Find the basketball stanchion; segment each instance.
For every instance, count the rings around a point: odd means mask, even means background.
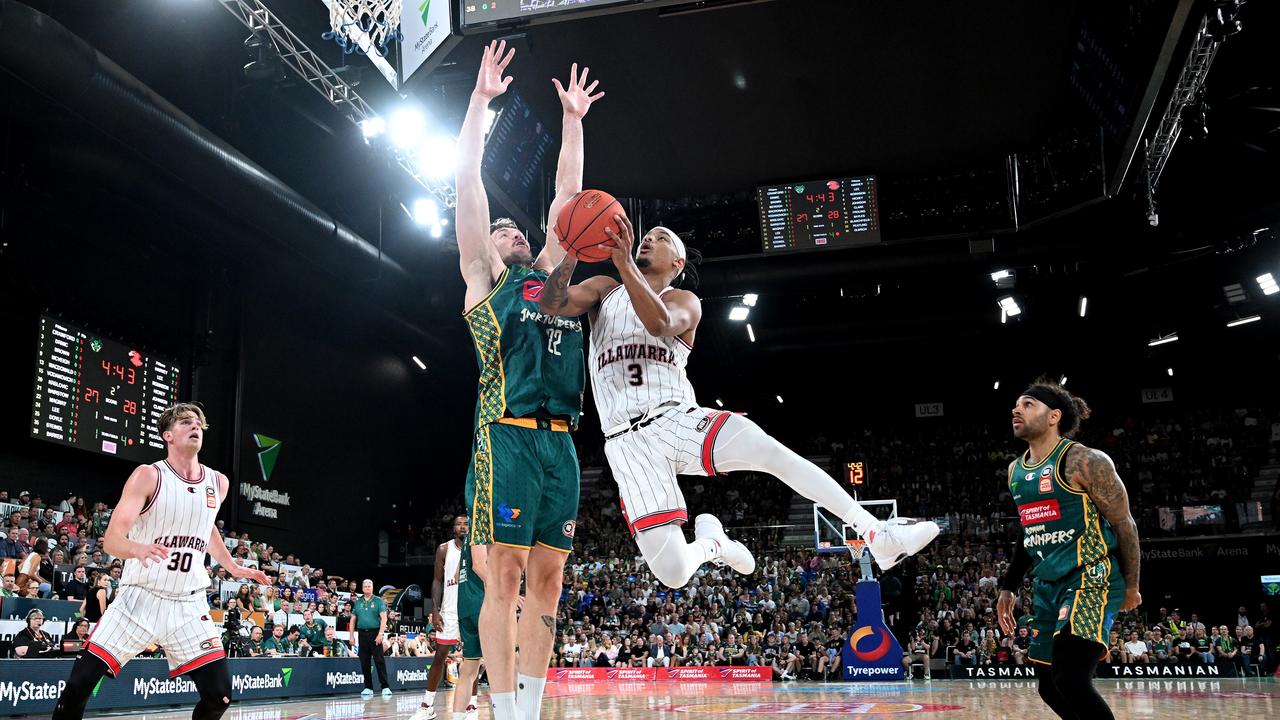
[[[905,669],[902,663],[903,654],[899,643],[885,622],[879,582],[874,578],[871,553],[864,540],[857,538],[846,538],[845,544],[851,556],[860,569],[861,579],[855,586],[855,599],[857,611],[857,621],[841,651],[842,673],[844,680],[871,681],[895,681],[905,679]]]

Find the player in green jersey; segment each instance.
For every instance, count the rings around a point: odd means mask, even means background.
[[[503,75],[515,52],[502,40],[486,47],[459,139],[458,153],[456,226],[462,276],[466,283],[464,315],[476,347],[480,373],[473,456],[466,487],[472,545],[487,545],[487,588],[479,624],[486,655],[495,720],[517,720],[517,703],[520,720],[538,720],[547,667],[551,653],[565,558],[572,548],[579,494],[579,467],[569,433],[581,415],[584,376],[581,320],[541,314],[537,303],[548,274],[565,254],[553,232],[535,261],[525,235],[509,220],[490,221],[488,201],[481,177],[485,116],[489,102],[505,92],[512,79]],[[562,140],[551,219],[582,187],[583,138],[582,121],[592,103],[603,96],[574,65],[567,86],[553,80],[563,108]],[[527,591],[520,623],[516,623],[516,607],[522,571]],[[519,667],[514,648],[520,647]]]
[[[1068,439],[1091,413],[1086,403],[1050,380],[1040,379],[1021,393],[1011,413],[1014,435],[1028,443],[1028,450],[1009,466],[1009,488],[1018,509],[1024,534],[1002,583],[997,609],[1001,629],[1013,633],[1015,595],[1029,566],[1034,568],[1032,642],[1028,658],[1039,665],[1039,695],[1060,718],[1109,719],[1115,717],[1091,683],[1097,662],[1106,652],[1108,635],[1118,612],[1132,610],[1140,606],[1139,577],[1140,550],[1137,529],[1130,512],[1127,492],[1108,455]]]
[[[478,628],[479,615],[484,599],[484,581],[488,547],[484,545],[472,545],[469,537],[464,539],[458,577],[458,616],[463,658],[459,674],[459,681],[454,695],[452,720],[476,720],[478,681],[483,658],[483,651]]]

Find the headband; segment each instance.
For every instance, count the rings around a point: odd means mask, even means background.
[[[1074,426],[1075,410],[1073,404],[1069,402],[1065,403],[1060,395],[1042,386],[1033,385],[1027,388],[1022,395],[1034,398],[1046,405],[1051,409],[1062,411],[1062,419],[1059,425]]]
[[[687,259],[687,254],[685,246],[683,242],[675,232],[663,226],[655,226],[654,230],[660,230],[668,234],[676,251],[677,256],[682,259]]]

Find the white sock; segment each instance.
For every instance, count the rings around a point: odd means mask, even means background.
[[[720,557],[720,542],[706,538],[687,543],[683,532],[679,526],[671,524],[640,531],[634,538],[650,570],[659,581],[671,588],[683,588],[702,564]]]
[[[456,712],[456,711],[451,714],[452,720],[465,720],[466,712]]]
[[[468,707],[478,707],[478,695],[471,695]]]
[[[494,720],[520,720],[516,706],[516,693],[512,692],[490,694]]]
[[[862,536],[876,527],[879,521],[848,494],[835,479],[767,434],[757,424],[742,416],[731,414],[719,436],[714,449],[717,469],[723,471],[749,470],[766,472],[775,476],[805,498],[817,503],[840,518]]]
[[[545,676],[541,677],[529,676],[519,672],[517,682],[516,704],[520,714],[520,720],[540,720],[541,705],[543,698],[546,680]]]

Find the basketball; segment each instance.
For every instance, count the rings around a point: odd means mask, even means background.
[[[600,190],[583,190],[576,195],[560,209],[555,228],[562,247],[580,261],[593,263],[608,259],[613,248],[611,240],[605,232],[607,227],[616,233],[621,232],[614,215],[626,215],[620,204],[611,194]]]

